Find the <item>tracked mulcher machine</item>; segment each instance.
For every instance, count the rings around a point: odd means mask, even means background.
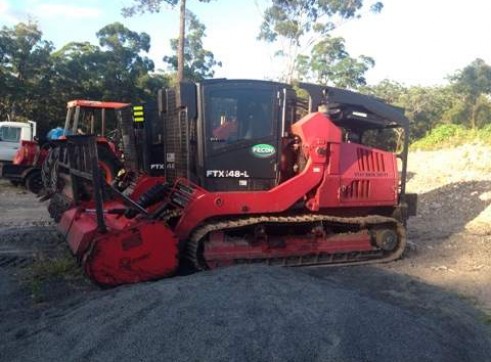
[[[137,177],[123,186],[104,182],[97,164],[97,152],[94,136],[69,136],[67,147],[71,147],[69,163],[65,169],[68,176],[58,190],[65,202],[50,207],[58,210],[58,226],[89,277],[98,284],[108,286],[157,279],[174,274],[181,262],[188,263],[198,270],[245,263],[262,263],[287,266],[344,265],[392,261],[402,256],[406,245],[405,227],[408,216],[415,212],[416,198],[405,193],[408,138],[408,122],[401,109],[390,106],[379,99],[336,88],[302,83],[296,88],[278,82],[218,79],[194,83],[181,83],[177,89],[166,89],[159,92],[157,117],[139,123],[135,130],[145,127],[146,140],[138,149],[135,142],[127,142],[131,147],[123,152],[140,163],[134,165]],[[131,140],[135,134],[129,130],[125,139]],[[154,174],[158,169],[163,175]]]

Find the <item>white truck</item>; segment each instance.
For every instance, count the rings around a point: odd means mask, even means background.
[[[36,122],[28,121],[27,123],[21,122],[16,122],[7,121],[3,122],[0,122],[0,163],[11,163],[18,149],[21,147],[22,141],[33,141],[36,134]]]

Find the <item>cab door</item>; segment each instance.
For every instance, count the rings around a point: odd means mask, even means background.
[[[213,191],[267,190],[275,186],[277,178],[280,140],[279,136],[281,119],[281,112],[278,86],[268,83],[252,83],[214,84],[204,88],[204,118],[203,122],[204,140],[204,168],[202,177],[204,188]]]
[[[16,152],[19,149],[21,141],[21,127],[16,126],[12,126],[2,125],[0,128],[0,161],[12,161]]]

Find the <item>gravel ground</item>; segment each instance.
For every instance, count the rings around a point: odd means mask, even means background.
[[[418,215],[408,221],[408,237],[413,247],[408,256],[398,262],[379,266],[388,270],[421,279],[428,283],[448,289],[468,299],[491,316],[491,147],[469,144],[452,149],[424,152],[412,152],[409,156],[409,168],[411,177],[408,184],[408,190],[418,193]]]
[[[483,326],[476,323],[477,313],[455,298],[415,282],[406,281],[403,288],[395,288],[394,280],[378,271],[377,280],[392,281],[375,294],[366,288],[359,288],[360,280],[353,285],[345,283],[355,276],[350,272],[328,272],[324,269],[292,269],[256,266],[242,266],[89,294],[83,301],[70,299],[55,309],[49,310],[28,326],[24,325],[12,328],[5,333],[0,353],[5,361],[80,361],[84,360],[105,361],[127,360],[152,361],[333,361],[488,361],[491,354],[490,336]],[[373,275],[371,268],[357,268],[355,279],[363,273]],[[427,297],[420,304],[411,298]]]

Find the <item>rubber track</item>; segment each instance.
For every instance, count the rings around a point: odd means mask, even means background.
[[[302,214],[293,216],[270,216],[246,217],[224,220],[206,224],[196,229],[192,234],[186,245],[185,256],[193,265],[196,269],[200,270],[207,269],[206,265],[202,264],[199,254],[200,246],[207,234],[213,231],[221,231],[229,229],[235,229],[256,224],[269,223],[299,223],[320,222],[322,221],[355,226],[359,226],[362,229],[370,225],[377,225],[389,223],[396,225],[397,232],[400,240],[397,249],[389,253],[385,253],[382,257],[378,256],[376,259],[352,261],[348,257],[353,253],[337,254],[332,254],[336,260],[332,259],[332,262],[327,262],[303,264],[301,262],[302,257],[298,257],[300,262],[294,265],[288,264],[286,260],[272,262],[274,261],[268,258],[253,261],[262,263],[295,266],[312,266],[321,265],[326,266],[357,265],[378,263],[396,260],[402,256],[406,247],[407,240],[404,226],[396,219],[388,217],[376,215],[349,218],[330,216],[326,215]],[[368,252],[360,252],[359,254],[363,255],[374,254],[370,251]],[[338,258],[343,254],[346,258]]]

